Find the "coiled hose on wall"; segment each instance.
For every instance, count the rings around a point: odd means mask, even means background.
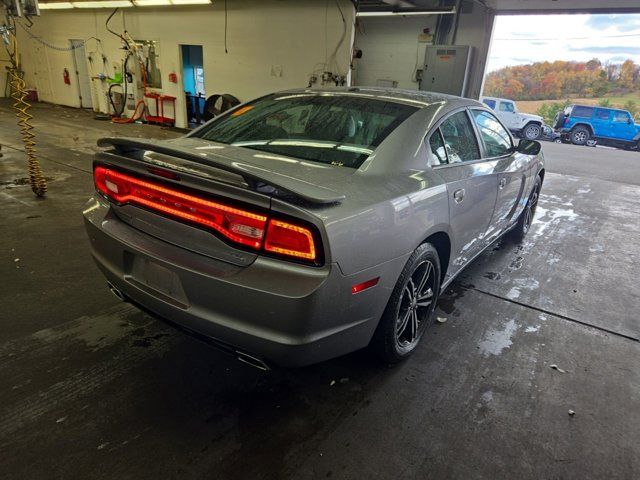
[[[12,66],[9,70],[11,91],[11,96],[14,101],[12,106],[16,111],[16,115],[22,139],[28,159],[28,169],[30,185],[32,190],[37,197],[45,197],[47,186],[46,180],[42,172],[36,151],[35,133],[33,131],[34,127],[30,122],[33,117],[29,112],[31,106],[26,100],[27,94],[25,81],[20,77],[20,67],[17,40],[15,33],[15,23],[13,27],[13,32],[10,36],[11,49],[7,48],[11,61]]]

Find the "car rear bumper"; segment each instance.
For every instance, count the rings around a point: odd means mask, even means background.
[[[93,257],[108,281],[128,299],[142,308],[187,330],[239,351],[248,353],[267,362],[285,366],[303,366],[345,354],[363,347],[369,343],[406,258],[397,259],[351,276],[343,275],[336,263],[317,268],[260,256],[249,266],[240,267],[171,244],[135,229],[118,218],[106,200],[96,194],[89,202],[84,211],[85,224],[90,240]],[[380,282],[374,288],[352,295],[350,286],[380,276]]]

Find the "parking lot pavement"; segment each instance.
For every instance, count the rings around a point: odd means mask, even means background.
[[[2,250],[0,304],[0,478],[218,478],[222,479],[345,478],[611,478],[640,478],[640,395],[638,289],[633,273],[639,239],[640,188],[631,181],[617,182],[607,170],[599,177],[591,175],[602,162],[601,149],[580,148],[573,172],[560,172],[567,167],[566,153],[579,147],[544,144],[549,166],[537,218],[527,239],[521,245],[505,239],[483,254],[442,297],[437,315],[447,321],[433,325],[415,356],[395,367],[379,366],[365,351],[303,369],[261,373],[176,332],[111,296],[90,258],[79,211],[92,189],[90,170],[92,144],[107,128],[121,134],[169,136],[173,133],[145,126],[115,126],[86,119],[87,129],[75,140],[57,138],[68,134],[64,115],[52,107],[38,106],[36,120],[49,128],[39,146],[51,192],[46,200],[34,200],[28,186],[13,183],[24,174],[24,156],[6,146],[0,174]],[[12,122],[0,102],[0,133],[11,144]],[[614,161],[628,166],[640,153],[617,152]]]
[[[640,185],[640,151],[628,151],[606,147],[595,147],[575,146],[571,144],[558,144],[550,142],[542,142],[543,150],[549,162],[547,171],[568,175],[576,175],[621,183]]]

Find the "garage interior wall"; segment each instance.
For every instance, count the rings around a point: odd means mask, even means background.
[[[415,80],[415,69],[421,67],[424,61],[425,47],[431,43],[419,42],[419,36],[426,27],[435,32],[437,16],[429,16],[405,17],[398,16],[392,17],[363,17],[358,19],[358,27],[355,38],[355,48],[362,49],[363,57],[355,62],[354,83],[358,85],[376,86],[380,80],[387,81],[397,81],[397,88],[417,89],[419,84]]]
[[[340,75],[348,72],[354,11],[350,0],[339,0],[345,19],[344,24],[335,1],[317,0],[243,0],[228,2],[227,54],[224,45],[224,2],[218,2],[205,6],[157,8],[151,7],[123,9],[112,18],[109,27],[117,32],[126,29],[135,40],[159,40],[159,59],[162,84],[161,93],[177,97],[176,126],[186,127],[185,101],[182,87],[181,44],[195,44],[204,46],[205,91],[209,94],[229,93],[244,101],[277,90],[307,86],[310,73],[324,70],[324,64],[336,47],[345,28],[346,33],[336,55]],[[90,75],[103,73],[113,77],[115,64],[120,65],[123,57],[120,40],[106,30],[105,23],[111,9],[86,10],[43,11],[29,32],[56,46],[69,46],[69,39],[87,39],[86,50]],[[75,76],[71,74],[71,85],[64,84],[63,73],[65,68],[73,72],[72,52],[49,49],[29,36],[18,26],[18,32],[27,87],[36,87],[40,100],[75,107],[79,106],[78,87]],[[106,83],[92,80],[94,104],[97,100],[100,112],[107,112]],[[169,73],[177,73],[178,83],[169,83]],[[100,44],[90,37],[100,38]],[[108,64],[103,66],[103,54]]]

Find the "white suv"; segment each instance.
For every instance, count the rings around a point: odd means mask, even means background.
[[[517,109],[515,102],[511,100],[499,98],[482,96],[479,100],[493,110],[505,126],[515,134],[530,140],[536,140],[540,138],[543,132],[544,121],[542,117],[535,115],[520,113]]]

